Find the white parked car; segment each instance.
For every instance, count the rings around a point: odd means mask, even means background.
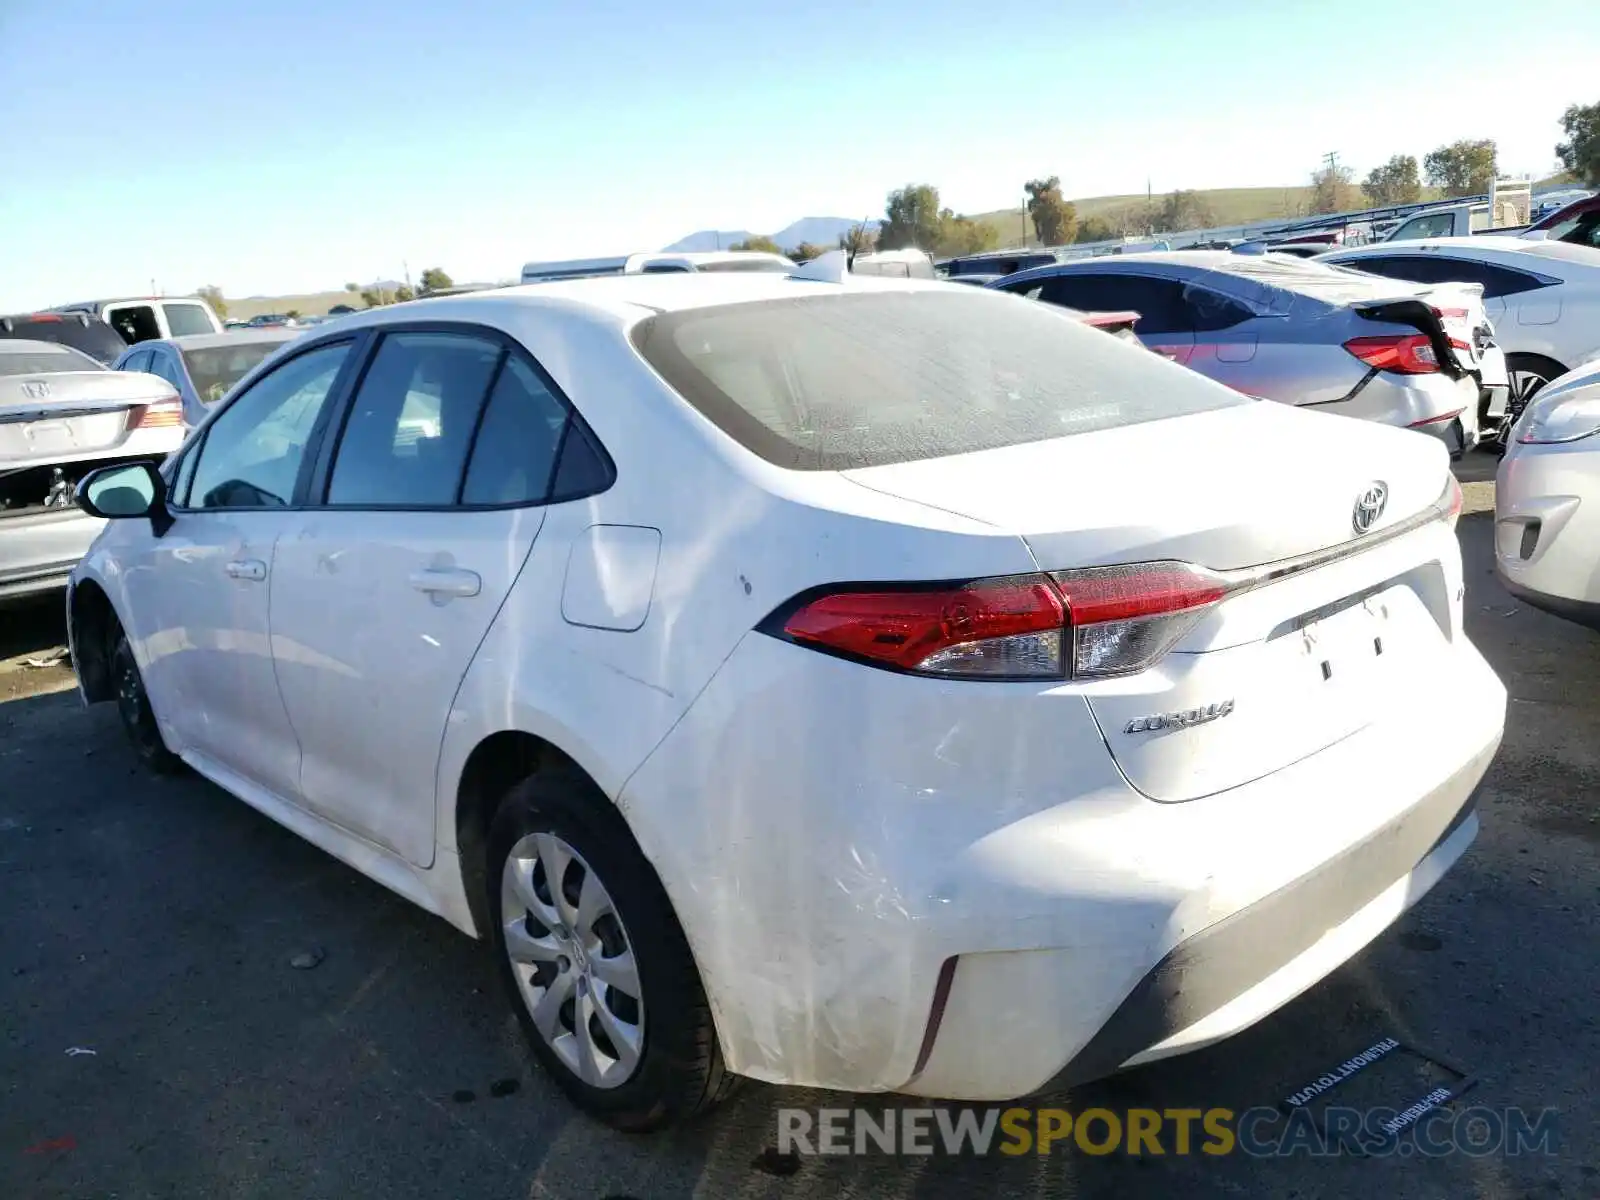
[[[1546,384],[1600,351],[1600,249],[1563,242],[1534,241],[1513,237],[1486,235],[1379,244],[1343,249],[1319,257],[1317,261],[1335,263],[1388,277],[1428,283],[1482,283],[1485,308],[1494,326],[1494,339],[1505,352],[1511,381],[1510,416],[1513,421],[1523,405]]]
[[[1497,475],[1495,545],[1497,572],[1507,589],[1530,604],[1600,630],[1600,364],[1599,360],[1550,383],[1532,400],[1514,430]]]
[[[1476,836],[1473,795],[1502,735],[1506,692],[1463,632],[1458,490],[1437,440],[1249,399],[1041,304],[918,280],[680,274],[551,283],[368,311],[301,338],[240,382],[163,471],[107,470],[82,488],[84,504],[116,519],[77,571],[69,603],[73,655],[87,701],[113,700],[140,755],[161,770],[180,761],[409,899],[490,943],[538,1058],[578,1103],[622,1127],[647,1128],[703,1109],[737,1076],[830,1088],[990,1100],[1201,1047],[1260,1020],[1348,959],[1429,890]]]

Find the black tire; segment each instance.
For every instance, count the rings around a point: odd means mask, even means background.
[[[661,882],[609,800],[574,765],[554,763],[511,790],[498,809],[488,839],[486,882],[491,941],[499,975],[536,1059],[579,1107],[620,1131],[642,1132],[678,1124],[712,1108],[730,1093],[737,1079],[723,1065],[714,1023],[690,949]],[[508,856],[520,840],[537,833],[553,834],[567,844],[595,873],[613,903],[636,963],[644,1008],[642,1053],[627,1081],[610,1087],[593,1086],[561,1059],[536,1026],[518,984],[507,948],[507,917],[501,885]]]
[[[167,748],[153,713],[137,663],[125,634],[118,628],[112,635],[113,645],[110,656],[110,670],[120,722],[132,748],[143,765],[156,775],[173,775],[183,770],[182,760]]]

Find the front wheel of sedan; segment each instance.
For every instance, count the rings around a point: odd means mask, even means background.
[[[514,788],[496,815],[490,835],[488,884],[494,949],[498,966],[536,1057],[577,1105],[620,1130],[643,1131],[680,1122],[716,1104],[730,1089],[734,1079],[724,1069],[710,1011],[687,943],[659,879],[606,797],[576,770],[553,766]]]
[[[183,767],[182,760],[167,748],[153,713],[141,674],[126,635],[118,630],[110,658],[111,677],[114,688],[119,719],[125,734],[139,759],[153,774],[166,775],[178,773]]]

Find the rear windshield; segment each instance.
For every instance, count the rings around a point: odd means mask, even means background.
[[[65,347],[58,347],[35,350],[10,350],[0,345],[0,375],[24,375],[101,370],[106,368],[87,356]]]
[[[252,342],[237,334],[238,344],[215,347],[182,349],[181,354],[199,399],[207,405],[214,404],[224,396],[237,381],[285,343],[279,340]]]
[[[80,351],[108,366],[127,349],[127,345],[108,324],[96,317],[81,319],[77,315],[31,314],[0,319],[0,339],[7,338],[51,342],[67,346]]]
[[[1250,402],[1186,370],[1177,369],[1048,305],[998,293],[941,288],[934,290],[806,297],[685,310],[647,318],[632,331],[636,349],[689,403],[740,444],[781,467],[803,470],[836,470],[877,466],[1029,443]]]
[[[163,307],[172,337],[211,333],[215,331],[206,309],[194,304],[165,303]]]

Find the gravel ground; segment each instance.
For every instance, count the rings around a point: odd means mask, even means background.
[[[774,1157],[778,1107],[844,1106],[850,1099],[749,1084],[716,1116],[685,1132],[645,1138],[616,1135],[575,1114],[529,1061],[480,947],[196,778],[155,781],[134,770],[109,710],[81,708],[62,667],[22,667],[61,641],[59,601],[3,614],[0,632],[0,1197],[179,1196],[701,1197],[1190,1196],[1596,1197],[1600,1192],[1597,906],[1600,882],[1600,637],[1512,602],[1492,580],[1485,482],[1471,483],[1461,535],[1468,562],[1468,628],[1512,691],[1508,733],[1483,801],[1483,834],[1460,866],[1392,932],[1288,1008],[1221,1046],[1044,1101],[1069,1108],[1267,1105],[1386,1035],[1416,1042],[1464,1065],[1478,1077],[1473,1104],[1559,1110],[1556,1154],[1377,1158],[1089,1157],[1075,1151],[1022,1158]],[[1361,1077],[1365,1102],[1401,1107],[1427,1089],[1424,1076],[1395,1055]],[[1492,463],[1467,463],[1464,479],[1492,480]]]

